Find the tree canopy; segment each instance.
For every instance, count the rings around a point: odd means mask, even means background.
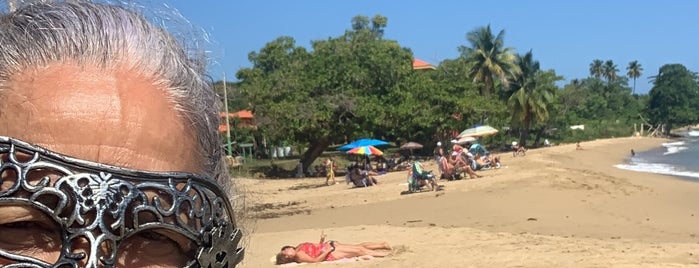
[[[382,39],[387,18],[377,15],[369,22],[368,18],[359,15],[352,20],[352,29],[337,37],[314,41],[310,52],[296,45],[291,37],[283,37],[269,43],[258,52],[250,53],[250,59],[254,67],[240,70],[237,78],[241,80],[241,90],[249,101],[261,127],[271,139],[278,141],[300,141],[308,144],[309,149],[302,158],[302,162],[306,167],[332,143],[341,142],[346,137],[385,137],[395,137],[400,132],[415,130],[415,127],[406,128],[404,122],[411,119],[415,107],[423,103],[422,99],[431,82],[428,77],[422,77],[412,71],[412,54],[409,49],[401,47],[396,41]],[[418,92],[411,91],[417,88],[424,89]]]
[[[398,143],[410,140],[431,144],[452,139],[462,130],[476,124],[489,124],[503,131],[488,140],[494,146],[507,144],[507,139],[518,138],[522,145],[533,139],[535,144],[543,137],[566,141],[626,135],[631,135],[633,124],[646,115],[654,123],[663,123],[669,126],[699,122],[695,111],[699,104],[699,91],[696,74],[677,64],[662,66],[649,96],[637,96],[628,84],[630,79],[636,80],[643,70],[640,63],[633,60],[622,74],[612,60],[595,59],[588,65],[590,77],[574,78],[561,87],[558,83],[563,80],[554,70],[543,70],[531,51],[521,55],[514,54],[514,49],[506,46],[504,29],[494,35],[489,25],[477,28],[466,35],[467,45],[458,46],[459,56],[453,59],[445,59],[436,66],[436,70],[413,70],[412,62],[415,58],[411,50],[395,40],[385,39],[389,19],[378,14],[374,17],[358,16],[351,19],[349,28],[339,35],[311,42],[308,47],[298,45],[292,37],[282,36],[264,45],[260,50],[248,53],[252,67],[237,71],[238,80],[233,87],[236,99],[228,102],[231,107],[251,109],[255,115],[257,137],[266,137],[270,144],[290,143],[307,149],[300,160],[306,168],[329,146],[364,137],[380,138]],[[568,126],[586,124],[585,132],[571,130]]]
[[[658,75],[654,76],[653,86],[649,94],[649,101],[647,109],[648,116],[652,123],[657,124],[667,124],[666,132],[669,132],[672,126],[692,124],[699,121],[697,110],[699,106],[699,87],[697,74],[688,70],[686,67],[680,64],[669,64],[661,66]]]

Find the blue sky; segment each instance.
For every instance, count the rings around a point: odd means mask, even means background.
[[[509,1],[451,1],[367,0],[345,1],[313,0],[286,1],[242,0],[229,1],[217,0],[169,0],[170,5],[177,9],[194,24],[206,30],[215,42],[211,48],[216,61],[211,67],[211,74],[217,81],[225,71],[227,79],[232,80],[239,69],[252,66],[247,58],[249,52],[256,51],[279,36],[292,36],[299,45],[308,47],[311,41],[340,35],[350,27],[351,18],[357,15],[371,16],[378,14],[388,17],[388,26],[385,31],[385,38],[396,40],[403,46],[411,49],[415,57],[435,64],[458,56],[457,46],[466,45],[465,34],[478,27],[490,24],[494,32],[505,29],[505,45],[523,54],[531,49],[543,69],[553,69],[567,80],[589,77],[589,65],[594,59],[613,60],[617,65],[621,75],[626,75],[626,67],[630,61],[638,60],[644,69],[642,77],[637,80],[637,93],[647,93],[652,86],[648,77],[656,75],[660,66],[670,63],[679,63],[694,71],[699,71],[699,53],[694,52],[699,46],[699,1],[682,0],[674,1]]]

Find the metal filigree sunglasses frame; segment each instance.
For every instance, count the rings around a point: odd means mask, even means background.
[[[14,262],[6,267],[115,267],[120,242],[140,232],[155,229],[162,229],[177,233],[191,240],[196,246],[193,258],[185,267],[235,267],[243,258],[244,250],[238,247],[243,234],[236,226],[230,201],[219,185],[209,178],[195,174],[175,172],[148,172],[117,167],[69,157],[16,139],[0,136],[0,184],[6,185],[0,191],[0,206],[12,205],[29,206],[44,213],[60,226],[61,252],[57,262],[50,264],[32,257],[20,255],[0,249],[0,258]],[[89,243],[89,252],[76,252],[73,246],[78,238]]]

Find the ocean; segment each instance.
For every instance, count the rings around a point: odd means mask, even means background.
[[[670,142],[662,144],[662,147],[642,152],[636,152],[635,156],[630,157],[625,164],[620,164],[615,166],[618,168],[636,171],[678,176],[687,179],[694,180],[699,182],[699,131],[694,130],[686,133],[686,137]]]

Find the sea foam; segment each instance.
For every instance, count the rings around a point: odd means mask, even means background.
[[[688,149],[688,147],[682,145],[686,145],[687,144],[683,141],[679,141],[677,142],[665,143],[661,144],[666,148],[666,152],[662,154],[665,155],[674,154]]]
[[[614,166],[618,168],[627,170],[643,172],[660,174],[676,176],[690,177],[695,178],[699,178],[699,172],[679,170],[671,165],[655,163],[632,163],[630,164],[619,164]]]

